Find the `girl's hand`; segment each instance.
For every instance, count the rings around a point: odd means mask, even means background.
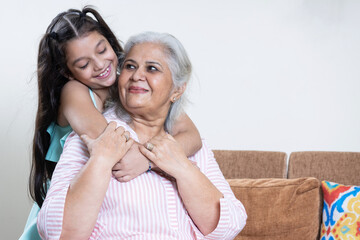
[[[182,176],[185,176],[188,169],[194,167],[194,165],[188,159],[186,155],[181,147],[172,136],[168,134],[165,134],[161,136],[157,136],[151,139],[150,143],[155,147],[150,151],[144,146],[140,146],[140,151],[148,158],[153,162],[162,170],[176,179]]]
[[[112,169],[113,176],[120,182],[126,182],[131,180],[135,178],[148,170],[149,166],[149,161],[139,150],[139,143],[136,142],[135,141],[129,150],[120,161],[116,163]]]
[[[88,148],[90,154],[90,158],[96,159],[100,159],[105,165],[111,169],[126,153],[132,145],[134,141],[128,136],[130,136],[129,132],[125,131],[123,127],[116,128],[117,124],[114,122],[110,122],[102,134],[98,138],[94,139],[91,138],[85,134],[81,135],[81,138]]]

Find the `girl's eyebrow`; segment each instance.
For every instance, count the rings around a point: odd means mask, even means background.
[[[76,58],[78,59],[74,60],[72,65],[74,66],[75,64],[85,58],[86,57],[79,57],[81,58]],[[105,39],[102,39],[96,44],[95,49],[99,47],[104,41],[105,43]]]

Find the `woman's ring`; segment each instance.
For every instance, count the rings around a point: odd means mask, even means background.
[[[149,150],[150,151],[152,151],[154,149],[154,145],[152,143],[148,142],[147,142],[145,146],[145,148]]]
[[[123,134],[126,139],[126,142],[129,141],[130,137],[129,138],[128,134],[126,134],[126,132]]]

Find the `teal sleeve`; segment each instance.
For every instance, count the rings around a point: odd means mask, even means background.
[[[41,240],[41,239],[38,233],[37,226],[37,216],[40,209],[36,203],[34,203],[27,220],[25,228],[23,233],[20,237],[19,240]]]
[[[61,154],[62,154],[64,144],[69,134],[71,133],[72,129],[70,125],[65,127],[61,127],[56,124],[53,121],[48,128],[47,131],[49,134],[51,138],[50,143],[50,145],[45,158],[46,160],[54,162],[58,162]]]
[[[93,91],[89,88],[89,93],[93,103],[95,107],[96,109],[97,107],[94,95]]]

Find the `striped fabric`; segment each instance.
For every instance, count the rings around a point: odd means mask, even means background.
[[[217,228],[207,236],[203,236],[193,223],[182,203],[175,184],[153,172],[145,173],[126,183],[121,183],[112,177],[90,239],[155,239],[159,240],[180,239],[233,239],[245,225],[247,216],[243,205],[235,197],[223,176],[214,158],[212,151],[208,149],[204,141],[202,149],[189,159],[196,162],[199,168],[224,195],[220,202],[221,213]],[[37,223],[40,236],[44,239],[59,239],[61,233],[64,205],[67,192],[70,182],[87,162],[89,155],[86,146],[74,132],[69,135],[65,144],[63,153],[54,173],[49,191],[39,214]],[[136,133],[125,123],[117,119],[112,110],[105,114],[108,121],[115,121],[129,131],[133,139],[137,140]]]

